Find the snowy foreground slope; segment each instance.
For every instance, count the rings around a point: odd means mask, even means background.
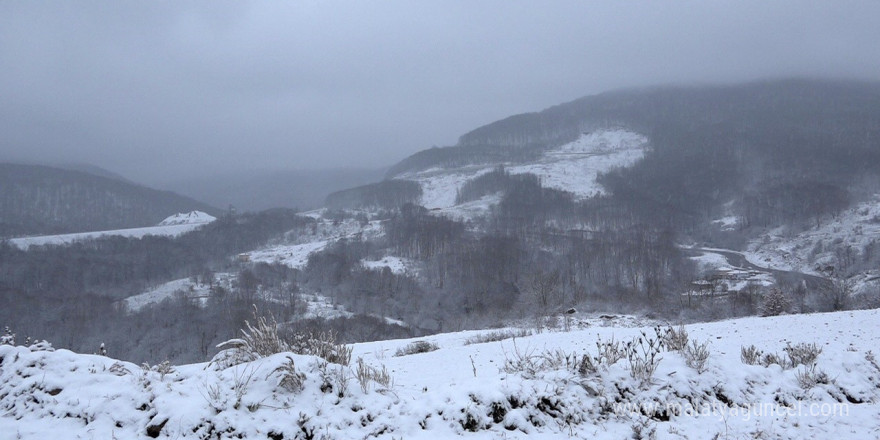
[[[157,226],[149,227],[67,234],[44,236],[25,237],[10,239],[9,242],[23,250],[27,250],[30,246],[49,245],[65,245],[77,242],[89,240],[107,236],[117,236],[133,238],[140,238],[151,235],[156,236],[168,236],[175,237],[199,228],[217,219],[201,211],[193,211],[189,213],[179,213],[171,216],[162,221]]]
[[[567,332],[545,332],[536,335],[468,345],[464,342],[489,331],[442,334],[425,339],[440,347],[436,351],[399,356],[394,353],[413,341],[402,340],[355,344],[350,367],[329,364],[313,356],[282,353],[225,368],[207,364],[145,368],[104,356],[0,345],[0,438],[130,439],[135,438],[248,438],[252,439],[337,438],[615,438],[703,439],[710,438],[880,438],[880,366],[870,350],[880,346],[880,310],[753,318],[687,326],[691,341],[709,341],[710,357],[701,372],[686,363],[680,352],[664,350],[652,379],[643,382],[632,377],[627,357],[591,372],[565,366],[565,359],[580,359],[583,353],[597,354],[597,342],[627,342],[643,333],[653,336],[655,329],[592,326]],[[749,365],[741,361],[741,347],[753,344],[765,352],[783,355],[785,346],[813,342],[822,350],[813,368]],[[359,369],[380,373],[384,366],[392,381],[386,386],[373,381],[362,388],[357,377],[358,359],[364,360]],[[296,372],[286,369],[293,361]]]

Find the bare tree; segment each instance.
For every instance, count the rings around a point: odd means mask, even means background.
[[[554,270],[548,272],[538,268],[527,280],[528,285],[527,287],[541,313],[545,315],[548,313],[551,300],[559,287],[560,281],[560,274],[558,270]]]

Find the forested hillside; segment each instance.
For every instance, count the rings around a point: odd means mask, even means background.
[[[92,231],[151,226],[176,213],[200,210],[216,216],[220,214],[218,210],[203,203],[169,192],[154,190],[119,180],[78,171],[41,166],[0,163],[0,237]]]
[[[403,337],[516,323],[542,328],[562,313],[641,314],[663,319],[689,321],[762,314],[826,311],[880,306],[874,230],[880,179],[880,86],[860,83],[790,80],[721,87],[661,88],[613,92],[502,120],[463,135],[458,146],[419,152],[392,168],[389,179],[330,194],[323,209],[302,213],[278,211],[223,217],[202,229],[179,237],[106,238],[65,246],[35,246],[26,251],[0,244],[0,294],[15,306],[1,311],[0,322],[19,326],[19,333],[52,339],[59,346],[88,350],[105,340],[121,358],[137,360],[206,360],[219,340],[232,337],[254,310],[274,314],[284,329],[334,330],[343,342]],[[849,226],[858,230],[859,241],[839,234]],[[804,264],[772,265],[794,255]],[[781,256],[768,252],[769,248],[786,250]],[[785,237],[801,237],[790,247]],[[810,241],[819,233],[824,234],[821,243]],[[753,254],[767,261],[746,261]]]
[[[849,205],[850,198],[864,198],[880,172],[880,84],[810,80],[779,80],[732,86],[666,87],[618,91],[587,97],[535,113],[518,115],[478,128],[460,137],[458,146],[422,151],[391,168],[389,177],[434,167],[450,167],[465,164],[526,161],[537,150],[545,150],[574,140],[583,133],[609,127],[622,127],[649,137],[652,148],[643,161],[633,167],[606,174],[601,181],[621,202],[635,202],[652,217],[661,216],[676,228],[690,232],[721,212],[722,205],[735,200],[734,213],[742,218],[743,226],[769,226],[802,221],[839,211]]]

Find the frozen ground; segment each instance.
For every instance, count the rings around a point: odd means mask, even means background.
[[[514,174],[532,173],[538,176],[544,186],[571,192],[576,196],[584,198],[603,193],[603,189],[596,180],[597,174],[618,167],[628,167],[643,157],[648,144],[647,138],[639,134],[620,129],[602,130],[585,134],[575,141],[544,153],[542,157],[534,163],[525,165],[505,164],[507,171]],[[406,173],[395,177],[419,182],[423,191],[421,205],[429,209],[441,209],[440,214],[460,214],[460,211],[446,211],[454,206],[457,192],[466,182],[493,170],[496,165],[473,165],[452,169],[434,168],[414,173]]]
[[[880,310],[765,318],[750,318],[686,326],[692,340],[708,342],[710,357],[700,372],[687,364],[679,352],[662,350],[658,367],[648,381],[633,379],[627,358],[582,375],[565,365],[559,354],[597,354],[596,341],[629,341],[652,328],[595,326],[568,332],[549,332],[513,339],[466,345],[467,339],[490,331],[450,333],[423,338],[439,347],[438,351],[395,357],[412,339],[355,344],[351,366],[327,364],[314,357],[283,353],[226,368],[205,364],[147,368],[101,356],[76,354],[65,350],[47,351],[45,346],[0,346],[0,438],[130,439],[139,438],[356,439],[436,439],[440,438],[509,439],[629,438],[686,439],[779,439],[878,438],[880,431],[880,366],[871,349],[880,348]],[[747,365],[741,361],[741,347],[753,344],[767,353],[782,353],[787,344],[814,343],[822,350],[814,366]],[[360,387],[357,358],[364,360],[360,370],[387,371],[390,380],[385,385],[370,380]],[[302,389],[284,386],[285,368],[292,361],[303,380]],[[817,384],[801,380],[824,372]]]
[[[215,220],[212,216],[199,211],[194,211],[187,214],[176,214],[165,219],[158,226],[150,227],[68,234],[45,236],[26,237],[10,239],[8,242],[26,251],[30,246],[49,245],[64,245],[76,242],[91,240],[106,236],[118,236],[136,238],[141,238],[149,235],[160,236],[170,236],[175,237],[199,228]]]

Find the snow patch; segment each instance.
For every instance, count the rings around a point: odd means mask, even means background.
[[[181,295],[186,298],[193,301],[197,301],[202,305],[210,296],[212,285],[199,283],[194,281],[190,278],[185,278],[164,283],[140,294],[132,296],[123,300],[122,303],[129,312],[136,312],[149,305],[157,304],[176,295]],[[228,290],[232,290],[232,282],[235,278],[235,274],[225,273],[215,273],[215,278],[214,285],[223,287]]]
[[[94,240],[102,237],[117,236],[131,238],[142,238],[148,236],[161,236],[176,237],[199,228],[217,219],[199,211],[194,211],[187,214],[177,214],[167,218],[157,226],[152,227],[136,228],[55,235],[14,238],[9,240],[9,243],[23,250],[27,250],[31,246],[54,245],[67,245],[79,242]]]
[[[533,173],[540,178],[543,186],[571,192],[577,197],[586,198],[605,193],[603,187],[596,181],[598,174],[620,167],[629,167],[642,158],[648,145],[648,140],[645,136],[626,130],[614,129],[585,133],[575,141],[545,152],[535,163],[527,164],[504,163],[505,169],[512,174]],[[498,164],[489,165],[472,165],[450,169],[433,168],[413,173],[405,173],[395,177],[418,182],[422,188],[421,205],[428,209],[440,209],[442,214],[460,215],[466,216],[483,212],[478,210],[452,211],[445,211],[455,206],[456,195],[463,185],[468,181],[492,171]]]
[[[362,260],[361,265],[368,269],[377,270],[381,270],[386,267],[390,269],[393,274],[406,274],[412,272],[411,268],[416,264],[411,260],[399,257],[391,256],[386,256],[381,259],[376,261]]]
[[[188,213],[179,213],[168,217],[158,224],[161,226],[180,225],[189,224],[203,224],[210,223],[216,220],[216,218],[210,215],[200,211],[192,211]]]

